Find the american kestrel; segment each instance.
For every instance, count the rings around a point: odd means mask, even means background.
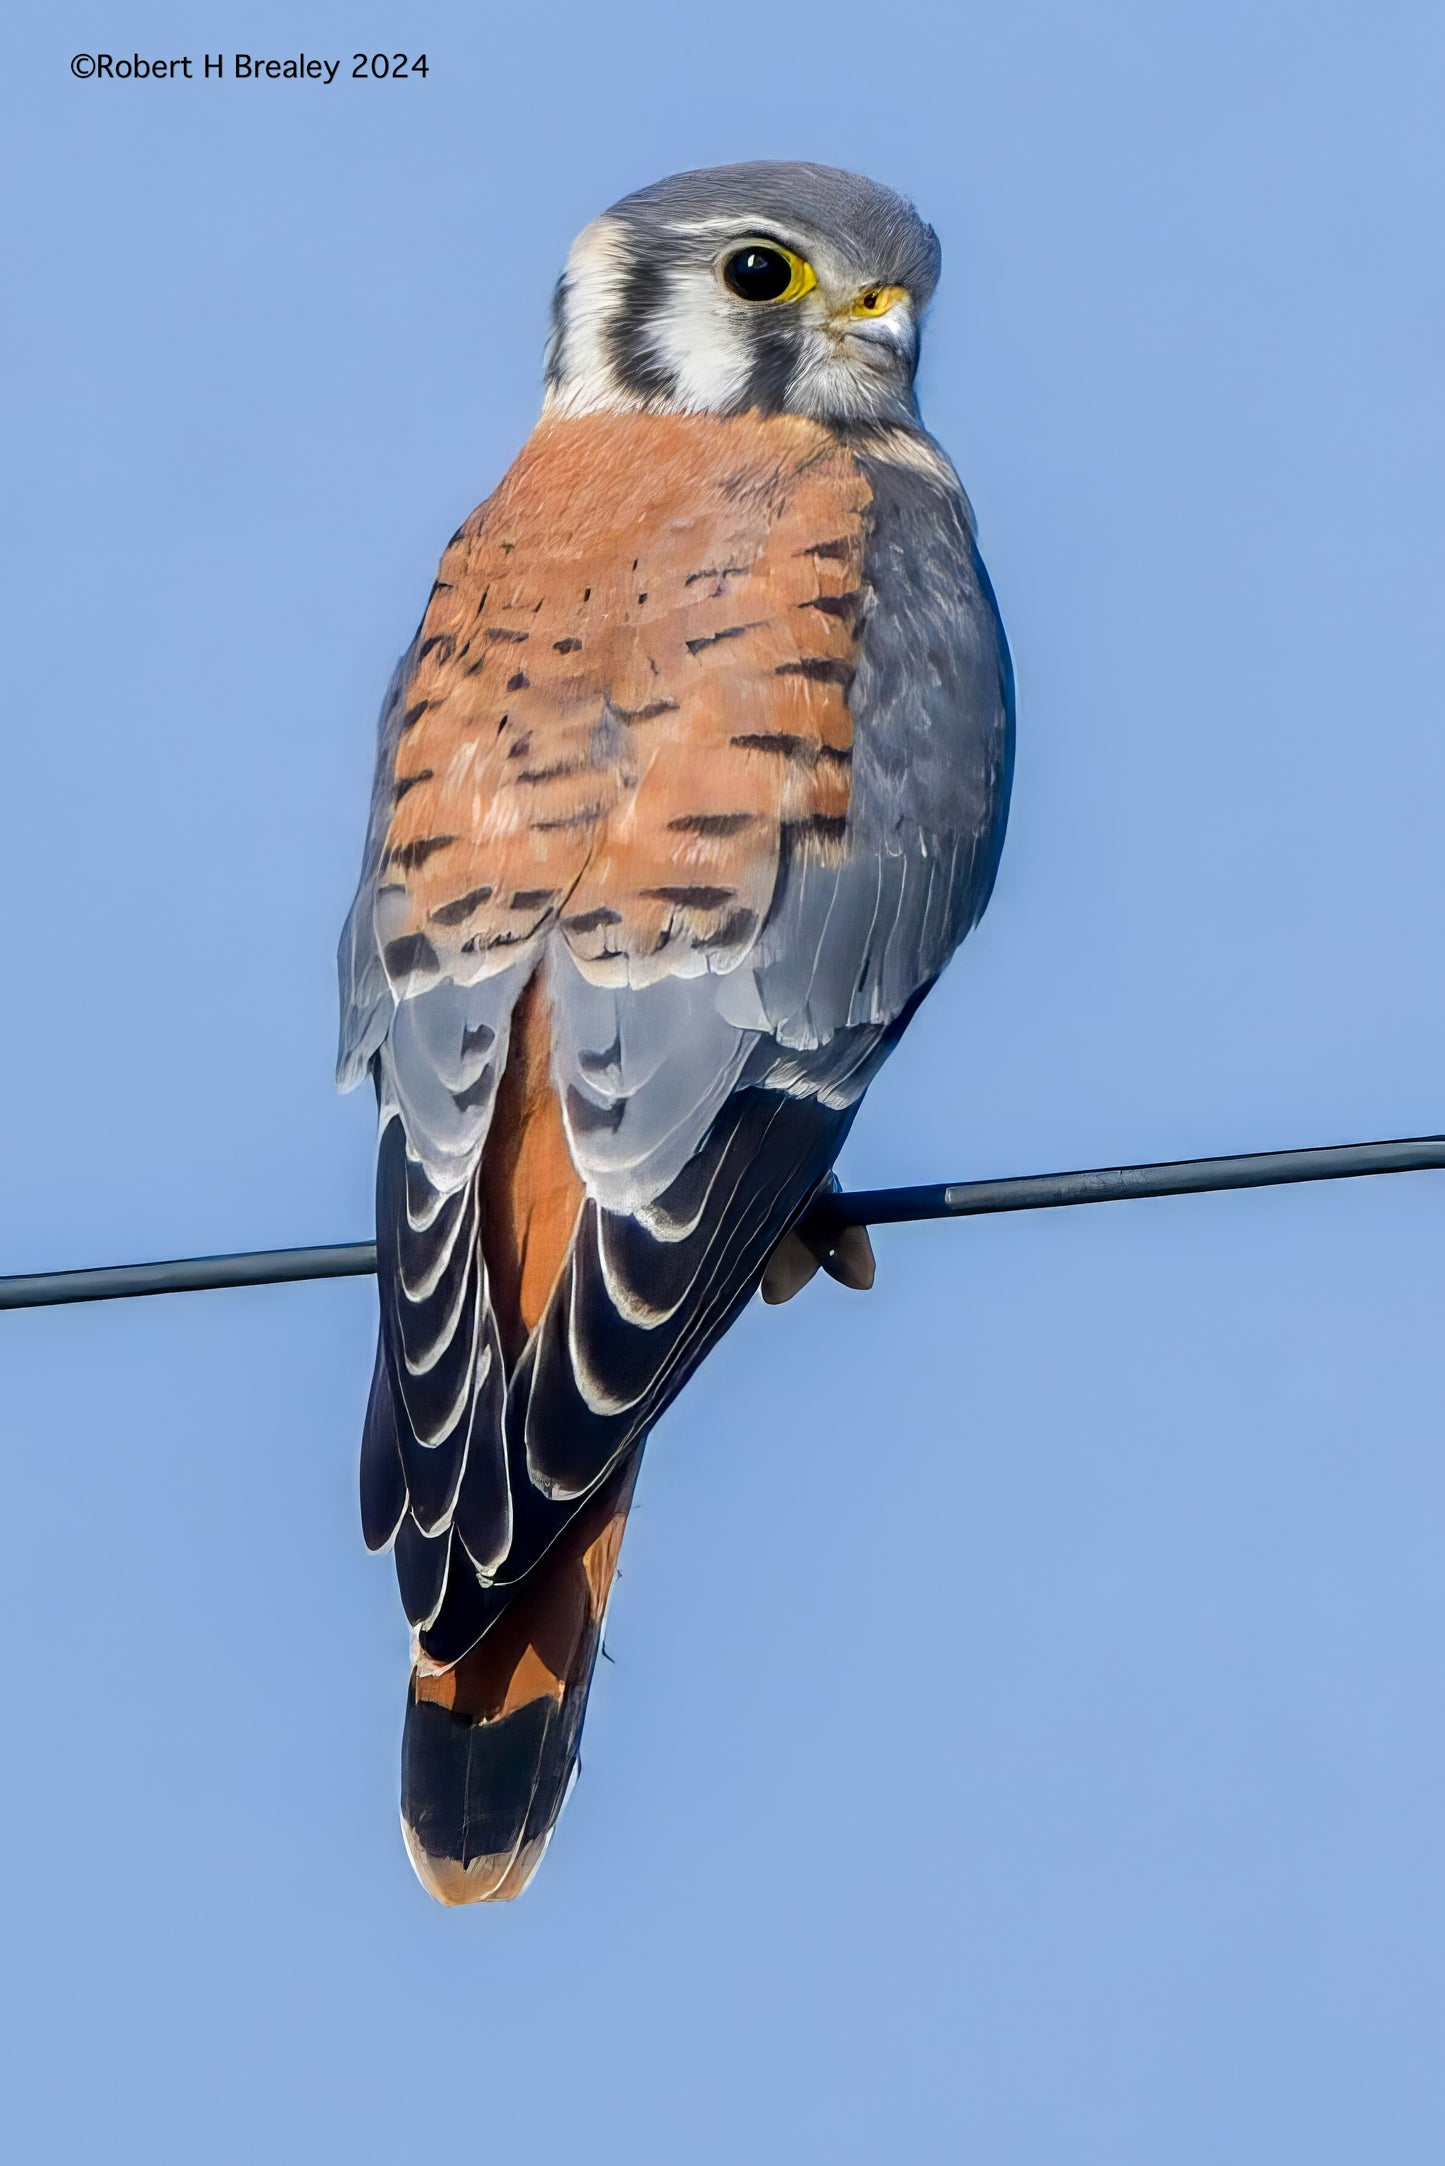
[[[448,1904],[515,1896],[534,1872],[565,1800],[630,1500],[648,1431],[755,1291],[786,1299],[818,1260],[793,1230],[830,1171],[870,1081],[991,893],[1002,844],[1011,772],[1012,690],[1007,647],[959,478],[921,425],[913,391],[921,319],[939,274],[938,241],[905,200],[864,178],[812,164],[756,163],[677,175],[629,196],[582,231],[556,290],[542,418],[498,488],[454,535],[385,703],[362,881],[341,941],[342,1086],[374,1076],[380,1110],[377,1223],[381,1331],[360,1459],[363,1530],[372,1549],[391,1545],[415,1652],[403,1746],[402,1827],[419,1878]],[[872,1259],[860,1234],[823,1259],[845,1282],[867,1283]]]

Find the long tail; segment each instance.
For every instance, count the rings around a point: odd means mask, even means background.
[[[427,1891],[447,1905],[511,1899],[521,1892],[540,1863],[577,1771],[580,1734],[641,1453],[639,1448],[586,1506],[527,1576],[517,1595],[476,1646],[451,1668],[437,1672],[419,1664],[412,1672],[402,1750],[402,1827],[412,1864]]]

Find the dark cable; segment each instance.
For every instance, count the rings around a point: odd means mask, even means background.
[[[1445,1168],[1445,1136],[1428,1137],[949,1184],[821,1195],[808,1216],[820,1232],[849,1225],[895,1223]],[[376,1270],[375,1242],[357,1242],[0,1278],[0,1310],[370,1274]]]

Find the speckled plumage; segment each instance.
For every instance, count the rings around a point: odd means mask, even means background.
[[[989,895],[1001,846],[1011,752],[1009,661],[961,487],[911,403],[919,314],[937,273],[937,242],[897,196],[821,167],[753,167],[679,177],[624,203],[580,238],[561,287],[543,420],[498,489],[452,539],[420,629],[387,695],[363,879],[341,946],[344,1082],[375,1074],[381,1111],[377,1223],[382,1330],[361,1466],[366,1539],[395,1548],[399,1586],[419,1644],[404,1757],[404,1816],[418,1873],[446,1901],[515,1894],[539,1859],[567,1788],[623,1522],[647,1431],[757,1286],[767,1261],[832,1165],[869,1080]],[[817,293],[770,316],[734,299],[717,274],[729,248],[743,239],[809,254]],[[848,296],[866,281],[888,281],[888,324],[859,323]]]

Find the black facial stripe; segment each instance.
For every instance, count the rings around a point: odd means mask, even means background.
[[[545,376],[548,387],[555,389],[561,381],[569,288],[569,283],[565,273],[555,284],[551,305],[551,322]]]
[[[748,373],[735,407],[740,411],[755,409],[768,416],[786,411],[796,355],[794,323],[783,306],[775,312],[760,310],[744,319],[751,355]]]
[[[677,373],[659,357],[651,340],[652,326],[661,321],[667,298],[667,279],[660,264],[644,257],[633,260],[626,275],[621,301],[608,331],[609,356],[617,381],[624,388],[646,399],[670,400],[677,394]]]

